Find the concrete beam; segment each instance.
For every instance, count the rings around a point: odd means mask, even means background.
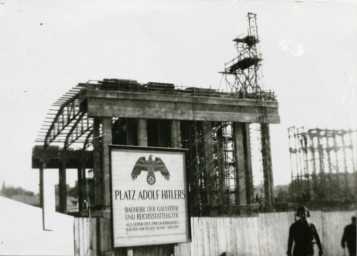
[[[174,94],[154,94],[127,92],[90,90],[83,94],[80,99],[82,110],[87,111],[88,117],[113,117],[117,116],[129,118],[164,119],[206,121],[238,122],[253,123],[257,123],[261,122],[261,113],[265,113],[264,123],[279,123],[278,105],[278,101],[264,101],[264,103],[254,99],[248,99],[226,98],[197,96]]]
[[[41,163],[44,158],[46,162],[46,169],[57,169],[61,168],[61,155],[63,151],[57,148],[56,150],[46,151],[42,147],[36,146],[36,150],[33,151],[32,158],[32,168],[41,168]],[[76,169],[81,167],[91,169],[93,168],[93,151],[71,150],[66,152],[66,167],[69,169]]]

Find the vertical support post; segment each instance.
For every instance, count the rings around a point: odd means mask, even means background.
[[[214,147],[212,127],[212,122],[208,121],[204,121],[202,125],[204,140],[204,158],[205,164],[204,162],[205,168],[205,189],[207,200],[207,204],[205,208],[207,208],[205,210],[208,215],[212,214],[212,207],[216,205],[215,194],[214,190],[215,186],[214,185],[215,181],[214,174],[215,176],[214,169]]]
[[[355,173],[356,171],[356,165],[354,155],[355,157],[355,152],[353,140],[353,131],[351,129],[348,131],[349,135],[350,145],[351,154],[352,158],[351,156],[352,172]],[[355,132],[357,132],[356,130]]]
[[[245,167],[245,171],[246,183],[245,188],[246,186],[246,201],[249,206],[252,203],[251,200],[253,197],[254,190],[253,187],[253,176],[252,172],[251,143],[250,132],[248,123],[244,123],[243,125],[244,131],[244,136],[243,140],[244,144]]]
[[[77,170],[77,183],[78,199],[78,203],[79,211],[80,215],[81,215],[84,209],[85,191],[84,193],[85,177],[85,170],[83,167],[83,163],[81,163],[81,168],[80,166]]]
[[[147,129],[147,120],[145,119],[138,119],[137,135],[138,139],[138,146],[146,147],[148,146]],[[134,251],[133,248],[129,247],[127,249],[127,254],[128,256],[132,256],[134,255]]]
[[[171,120],[171,147],[176,148],[181,148],[181,136],[180,121],[178,120]]]
[[[45,229],[45,220],[44,203],[44,169],[46,165],[44,161],[42,161],[40,162],[39,175],[39,183],[40,189],[39,187],[40,197],[40,205],[42,209],[42,215],[43,229]]]
[[[136,120],[134,119],[128,119],[130,118],[126,119],[127,131],[126,133],[127,137],[127,145],[136,145],[137,143],[137,139],[136,141],[137,136],[136,132],[137,126]]]
[[[105,210],[110,208],[110,197],[111,199],[110,190],[110,154],[109,145],[112,144],[112,118],[103,118],[102,123],[103,134],[102,139],[103,161],[103,172],[104,200],[104,204]]]
[[[67,192],[66,173],[66,163],[67,159],[66,155],[66,151],[62,151],[61,164],[61,166],[59,170],[59,211],[63,213],[66,212],[67,208]]]
[[[262,154],[263,166],[264,180],[265,202],[265,207],[267,211],[269,211],[273,210],[274,197],[273,192],[273,184],[272,165],[271,156],[270,139],[269,124],[263,123],[261,123],[261,136],[262,150],[261,148]]]
[[[98,118],[94,118],[93,144],[94,152],[94,184],[95,190],[94,194],[95,200],[95,205],[96,209],[100,209],[103,205],[103,187],[102,185],[103,181],[102,164],[102,151],[101,142],[102,138],[101,137],[100,128],[101,120]]]
[[[241,123],[233,122],[233,129],[234,161],[236,173],[236,185],[235,202],[238,208],[238,213],[240,213],[240,205],[247,205],[246,177],[246,156],[244,147],[245,145],[244,141],[245,137],[245,124]]]
[[[331,180],[333,176],[332,173],[333,165],[332,167],[331,153],[330,136],[330,131],[326,129],[325,128],[326,144],[327,157],[328,163],[329,174],[328,185],[329,189],[328,190],[329,195],[328,198],[329,200],[333,200],[333,196],[334,196],[331,192],[332,186],[333,188],[332,180]]]
[[[43,230],[50,231],[51,231],[53,227],[55,222],[54,215],[56,210],[55,195],[55,185],[56,181],[53,178],[53,173],[51,172],[44,172],[45,166],[46,168],[46,163],[42,161],[40,161],[40,200],[42,211],[42,216]]]
[[[138,145],[140,146],[144,146],[144,147],[148,146],[147,129],[147,120],[145,119],[139,119],[138,122]]]
[[[103,217],[101,225],[101,235],[100,233],[101,240],[100,249],[101,253],[108,253],[113,254],[112,239],[112,231],[110,227],[111,223],[111,192],[110,187],[111,189],[110,170],[110,151],[109,146],[112,142],[112,117],[106,117],[102,119],[102,164],[103,162],[102,169],[103,177],[102,181],[103,191]]]
[[[340,167],[339,162],[338,149],[338,145],[336,135],[337,133],[334,129],[333,134],[333,146],[335,158],[336,174],[336,184],[338,188],[339,194],[339,198],[341,201],[341,196],[340,179]]]
[[[321,131],[320,129],[316,129],[317,137],[317,142],[319,159],[320,173],[319,172],[320,178],[321,196],[324,201],[325,198],[325,186],[326,188],[325,179],[324,162],[324,158],[323,147],[321,139]]]
[[[225,170],[223,142],[223,130],[222,123],[218,123],[219,127],[217,130],[217,158],[218,162],[219,178],[219,198],[220,212],[221,214],[225,212],[225,208],[226,207],[222,206],[226,204],[225,195],[226,188],[225,183]]]
[[[317,184],[316,169],[316,164],[315,147],[314,137],[312,133],[311,134],[311,129],[310,131],[309,129],[308,134],[311,142],[310,149],[312,157],[313,166],[312,179],[312,183],[315,200],[316,200],[318,195],[317,191],[318,187]]]
[[[306,183],[305,199],[306,201],[310,201],[310,196],[311,192],[310,185],[310,174],[308,160],[308,141],[305,133],[303,133],[302,135],[301,133],[302,143],[302,150],[303,154],[302,159],[303,157],[303,162],[304,176],[306,180],[307,185]]]
[[[341,134],[340,134],[342,142],[343,157],[344,169],[345,186],[345,198],[347,201],[348,197],[348,193],[350,192],[349,185],[348,179],[349,181],[348,172],[347,158],[346,153],[346,145],[344,135],[345,137],[345,132],[343,131],[341,131]]]
[[[202,184],[200,181],[201,176],[200,171],[200,164],[201,164],[199,160],[200,158],[199,149],[200,145],[200,141],[199,130],[200,132],[199,122],[194,122],[193,133],[194,149],[192,149],[195,161],[194,167],[194,171],[193,178],[191,181],[193,186],[191,194],[192,193],[194,196],[194,204],[198,206],[197,207],[198,211],[197,212],[198,216],[202,216],[202,206],[201,202],[202,202],[201,198],[201,193],[200,193]]]
[[[171,147],[176,148],[181,148],[181,132],[180,121],[178,120],[171,120],[170,124],[171,126]],[[179,249],[179,244],[175,244],[174,247],[174,251],[178,251]]]

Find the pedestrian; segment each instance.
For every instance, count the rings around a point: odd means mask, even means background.
[[[341,244],[342,248],[345,248],[345,244],[347,244],[347,246],[349,253],[350,256],[356,256],[356,218],[354,215],[352,218],[352,223],[348,225],[344,228],[343,236],[342,237]]]
[[[300,218],[290,226],[289,232],[288,245],[287,256],[314,256],[313,243],[314,239],[318,247],[319,251],[319,255],[323,255],[323,251],[319,236],[316,229],[315,225],[313,223],[309,222],[307,218],[310,216],[309,210],[304,206],[297,209],[297,216]],[[294,248],[292,248],[294,242]]]

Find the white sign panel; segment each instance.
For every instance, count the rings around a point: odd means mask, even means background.
[[[113,225],[114,247],[121,247],[145,245],[187,242],[189,238],[189,228],[187,208],[187,200],[186,177],[185,154],[181,151],[165,151],[154,149],[150,149],[111,147],[111,153],[112,199]]]

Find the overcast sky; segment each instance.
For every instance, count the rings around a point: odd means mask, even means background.
[[[153,1],[149,2],[125,1],[20,1],[0,0],[0,105],[0,144],[0,182],[5,181],[7,185],[20,186],[38,192],[38,170],[31,170],[31,151],[46,113],[54,101],[79,82],[109,78],[133,79],[143,83],[151,81],[174,83],[178,85],[219,88],[224,63],[236,56],[232,39],[248,30],[247,11],[257,13],[258,28],[261,41],[260,48],[264,60],[262,68],[264,88],[274,90],[278,96],[281,124],[271,126],[272,153],[275,184],[287,184],[290,180],[290,162],[289,158],[287,128],[294,125],[309,128],[333,128],[342,129],[357,128],[356,93],[357,67],[357,4],[352,2],[232,1]]]

